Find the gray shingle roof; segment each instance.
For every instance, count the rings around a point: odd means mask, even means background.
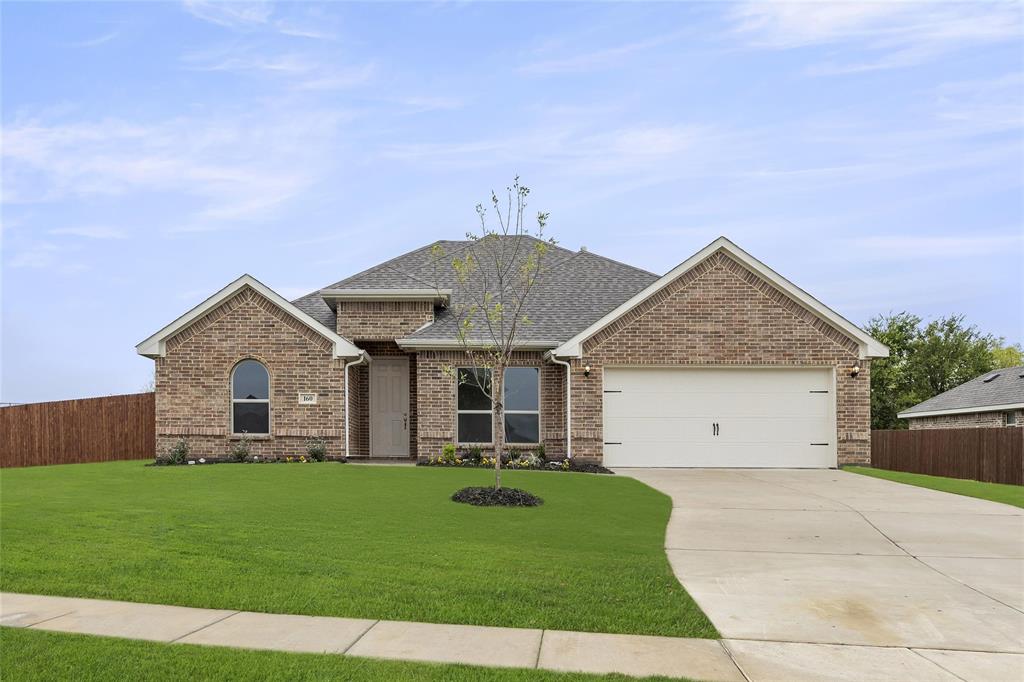
[[[1024,403],[1024,366],[993,370],[903,411],[900,415],[912,416],[917,413],[977,408],[981,407]],[[989,381],[984,380],[995,375],[999,375]]]
[[[533,323],[520,327],[517,342],[556,346],[590,325],[657,279],[658,275],[585,251],[575,252],[553,245],[542,260],[542,274],[525,312]],[[440,241],[422,247],[330,285],[324,289],[418,289],[431,288],[452,289],[451,308],[457,308],[468,300],[467,291],[460,286],[449,263],[452,257],[464,253],[472,241]],[[450,309],[438,310],[435,323],[407,337],[421,342],[456,340],[456,320]],[[327,326],[335,328],[336,316],[316,291],[294,301],[296,306]],[[436,263],[431,251],[436,244],[443,248],[446,258]],[[472,284],[477,284],[488,272],[487,264],[482,264]],[[506,243],[509,254],[514,251],[517,238],[508,237]],[[525,236],[521,244],[533,246],[533,239]],[[520,255],[530,250],[522,249]]]

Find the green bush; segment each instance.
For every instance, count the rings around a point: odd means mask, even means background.
[[[244,431],[239,441],[235,443],[231,449],[230,454],[231,458],[238,462],[244,462],[251,454],[251,440],[247,434]]]
[[[306,444],[307,454],[307,458],[313,461],[321,462],[325,460],[327,448],[326,441],[322,438],[315,437],[307,439]]]
[[[190,447],[184,437],[178,439],[175,444],[169,447],[166,452],[164,459],[167,464],[184,464],[190,453]]]
[[[441,462],[447,464],[454,464],[456,457],[456,446],[452,443],[446,443],[442,448],[442,453],[440,459]]]

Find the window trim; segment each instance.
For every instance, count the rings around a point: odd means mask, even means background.
[[[459,377],[463,371],[477,371],[481,370],[491,373],[491,368],[481,368],[462,366],[455,367],[455,405],[456,409],[455,424],[455,441],[456,445],[481,446],[493,445],[494,439],[494,427],[493,408],[485,410],[464,410],[459,408],[459,389],[462,384]],[[491,416],[490,425],[491,436],[489,441],[464,441],[460,440],[459,423],[459,417],[463,414],[486,414]]]
[[[246,357],[237,361],[232,368],[229,377],[230,413],[230,435],[235,438],[246,436],[254,438],[266,438],[271,436],[272,428],[271,420],[272,416],[271,402],[272,388],[271,374],[266,364],[257,358]],[[256,362],[267,374],[267,399],[257,399],[235,398],[234,389],[234,377],[239,366],[246,361]],[[264,433],[245,433],[236,431],[234,421],[235,417],[234,406],[237,403],[251,404],[256,403],[268,404],[268,430]]]
[[[523,365],[506,367],[505,372],[511,369],[532,369],[536,371],[537,381],[537,410],[515,410],[505,409],[504,414],[518,414],[537,415],[537,424],[538,440],[534,442],[512,442],[508,441],[506,432],[505,438],[506,445],[517,446],[537,446],[542,442],[541,433],[541,367],[533,365]],[[503,393],[507,386],[507,375],[503,382]],[[506,423],[506,430],[507,432],[507,421]]]

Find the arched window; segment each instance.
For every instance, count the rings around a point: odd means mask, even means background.
[[[269,434],[270,403],[269,396],[269,374],[264,365],[255,360],[248,359],[240,362],[234,368],[231,379],[232,419],[232,434]]]

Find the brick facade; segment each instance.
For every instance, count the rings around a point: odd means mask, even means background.
[[[305,454],[305,439],[314,436],[327,439],[329,456],[344,455],[343,361],[332,358],[332,343],[303,324],[248,286],[166,342],[166,356],[156,359],[156,403],[157,453],[162,453],[181,436],[187,439],[195,457],[227,455],[236,439],[231,433],[231,371],[243,358],[262,361],[270,375],[270,436],[254,438],[253,454],[278,457]],[[298,392],[317,392],[317,405],[298,405]]]
[[[960,414],[955,414],[913,418],[908,419],[910,430],[929,429],[968,428],[989,428],[1009,426],[1024,427],[1024,410],[1017,410],[1013,411],[983,412]],[[1015,415],[1014,423],[1008,423],[1007,414]]]
[[[601,459],[603,448],[603,366],[691,366],[834,367],[837,384],[838,463],[867,463],[870,458],[870,366],[868,360],[858,360],[857,343],[845,336],[726,254],[718,252],[705,260],[619,319],[584,342],[582,359],[573,361],[572,394],[572,434],[574,455],[584,458]],[[862,367],[859,376],[851,379],[848,369],[857,362]],[[584,377],[583,366],[591,365],[590,377]]]
[[[822,367],[835,369],[839,464],[870,462],[870,361],[858,359],[858,344],[724,253],[718,251],[584,343],[582,359],[572,361],[572,433],[574,455],[600,461],[603,451],[603,368],[609,366],[695,366]],[[230,431],[230,371],[239,360],[252,357],[266,364],[271,376],[271,436],[255,442],[255,453],[278,456],[301,454],[307,436],[325,437],[330,455],[344,454],[344,363],[332,357],[332,343],[248,287],[166,341],[166,356],[156,359],[158,448],[162,451],[181,435],[188,438],[196,455],[226,455],[233,441]],[[460,350],[405,352],[394,343],[434,319],[433,303],[427,301],[340,301],[337,305],[337,332],[374,357],[405,355],[410,359],[410,457],[437,455],[444,444],[456,441],[456,381],[444,368],[461,364],[465,356]],[[544,361],[541,352],[519,352],[513,364],[541,368],[540,435],[548,457],[565,456],[565,367]],[[350,369],[351,457],[371,457],[369,399],[371,368],[361,365]],[[298,392],[317,392],[317,406],[298,406]],[[858,363],[860,375],[851,379],[848,369]],[[591,365],[590,377],[583,376],[583,366]]]
[[[386,341],[404,337],[434,320],[434,307],[432,301],[338,301],[337,306],[337,333],[343,337],[358,343],[363,340],[370,341]]]
[[[460,351],[420,351],[416,363],[418,394],[418,456],[423,458],[439,454],[444,444],[456,442],[456,380],[452,373],[445,371],[445,367],[465,366],[465,355]],[[540,368],[540,432],[547,456],[551,458],[565,457],[564,431],[564,407],[565,403],[564,384],[565,370],[562,366],[544,362],[542,352],[519,352],[514,355],[512,366],[535,366]],[[509,444],[510,449],[536,450],[536,446]],[[487,453],[493,453],[493,449],[481,448]]]

